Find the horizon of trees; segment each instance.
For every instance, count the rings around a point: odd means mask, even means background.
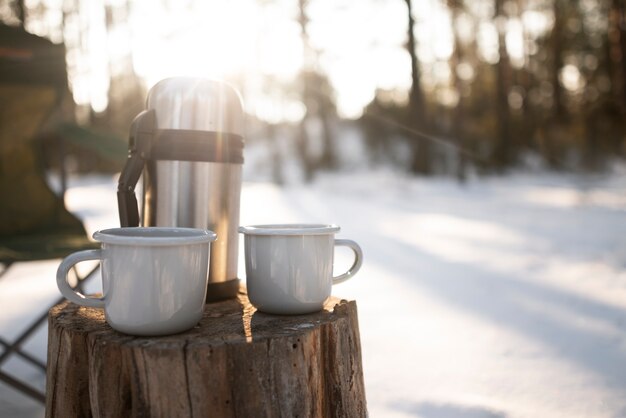
[[[406,73],[410,75],[409,85],[379,88],[354,124],[362,131],[372,164],[387,161],[419,176],[440,173],[453,174],[463,181],[469,170],[498,173],[522,163],[529,154],[539,156],[546,166],[557,169],[602,169],[609,159],[624,157],[626,148],[626,6],[621,0],[433,0],[427,13],[422,3],[409,0],[371,0],[371,5],[404,6],[404,20],[396,22],[404,27],[405,37],[402,46],[408,55]],[[298,75],[292,79],[279,79],[270,75],[256,75],[254,84],[245,73],[233,75],[233,82],[246,94],[252,84],[278,101],[296,103],[303,108],[297,121],[251,114],[254,137],[249,141],[266,141],[271,151],[274,176],[279,183],[282,177],[280,166],[287,157],[283,135],[290,137],[288,145],[301,164],[305,179],[312,179],[316,171],[340,167],[341,116],[336,83],[321,64],[329,54],[314,41],[315,25],[320,26],[320,15],[312,12],[320,0],[293,0],[291,18],[300,29],[302,62]],[[127,53],[109,60],[109,106],[102,112],[89,111],[84,123],[107,127],[123,136],[133,115],[127,113],[130,98],[136,107],[140,106],[141,82],[133,72],[131,58]],[[47,3],[18,0],[0,0],[0,21],[29,28],[46,13]],[[69,0],[63,3],[61,27],[47,32],[49,36],[65,42],[68,49],[85,48],[80,41],[80,2]],[[102,3],[107,30],[112,30],[129,15],[133,0]],[[428,53],[424,37],[441,37],[444,53]],[[425,19],[432,18],[435,9],[439,26],[436,34],[425,34]],[[277,7],[274,0],[259,1],[260,7]],[[338,2],[336,7],[350,7],[350,2]],[[161,7],[175,7],[164,0]]]

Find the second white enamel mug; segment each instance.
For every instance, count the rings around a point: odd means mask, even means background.
[[[282,224],[278,225],[257,225],[240,227],[238,231],[244,234],[247,291],[251,302],[259,311],[276,314],[304,314],[321,310],[326,299],[330,296],[332,285],[343,282],[354,276],[361,266],[363,257],[361,247],[353,240],[337,239],[333,236],[341,229],[336,225],[306,224]],[[334,246],[346,246],[353,250],[355,257],[354,263],[346,273],[333,277]]]

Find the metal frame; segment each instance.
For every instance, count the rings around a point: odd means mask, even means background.
[[[14,355],[41,369],[46,372],[46,363],[26,352],[22,350],[22,344],[26,342],[30,336],[42,326],[47,319],[49,309],[65,300],[62,296],[44,312],[32,322],[30,326],[21,333],[13,342],[9,342],[0,336],[0,341],[3,351],[0,355],[0,380],[33,399],[45,404],[45,394],[32,386],[19,380],[2,370],[2,365]],[[78,280],[77,289],[82,292],[82,287],[85,281],[92,277],[95,272],[99,270],[99,265],[97,265],[82,278],[76,274]],[[3,275],[13,263],[9,263],[2,272]]]

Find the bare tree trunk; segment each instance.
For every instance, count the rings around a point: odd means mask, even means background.
[[[565,111],[563,103],[562,88],[559,79],[559,73],[563,66],[562,24],[562,8],[560,5],[560,0],[553,0],[554,25],[553,26],[551,39],[553,67],[552,70],[553,99],[554,107],[554,116],[560,121],[565,115]]]
[[[612,84],[615,103],[622,113],[626,113],[626,18],[625,14],[626,8],[622,0],[612,0],[609,10],[608,29],[607,34],[608,38],[609,72]]]
[[[15,12],[20,23],[20,27],[23,29],[25,28],[26,16],[26,10],[25,1],[23,0],[15,0],[14,3]]]
[[[301,73],[302,87],[302,101],[306,108],[304,116],[300,122],[298,139],[297,144],[297,148],[299,152],[300,159],[304,169],[305,181],[310,182],[313,178],[314,165],[311,159],[310,152],[310,139],[308,134],[306,125],[308,120],[311,116],[311,90],[309,84],[309,78],[305,70]],[[308,17],[306,13],[306,7],[309,0],[298,0],[299,11],[298,22],[301,28],[301,35],[303,46],[303,60],[305,69],[311,65],[311,48],[308,36],[307,26],[308,24]]]
[[[418,58],[416,51],[416,42],[414,33],[415,21],[413,16],[411,0],[404,0],[407,6],[408,24],[407,33],[408,37],[407,46],[411,61],[411,68],[412,82],[409,95],[408,118],[407,123],[411,129],[420,130],[426,130],[425,121],[426,121],[425,112],[426,114],[424,95],[421,88],[420,79],[421,78]],[[431,145],[428,139],[416,135],[412,139],[411,143],[413,152],[410,170],[415,173],[428,174],[431,172]]]
[[[622,104],[622,111],[626,114],[626,4],[622,1],[618,0],[614,0],[618,15],[618,24],[620,36],[621,56],[622,71],[621,71],[623,83],[622,86],[623,91],[622,96],[623,101]]]
[[[532,87],[533,79],[530,68],[531,55],[529,46],[531,41],[527,26],[520,17],[522,28],[524,63],[519,73],[518,83],[522,87],[523,91],[522,108],[521,108],[523,123],[521,127],[521,137],[518,144],[526,149],[532,149],[534,145],[533,140],[536,134],[537,126],[537,120],[529,102],[529,93]],[[527,8],[527,0],[518,0],[518,3],[520,12]]]
[[[463,86],[460,78],[457,73],[457,68],[463,59],[463,53],[460,38],[456,24],[459,10],[461,6],[456,0],[448,0],[448,6],[452,12],[452,27],[454,38],[454,51],[451,62],[453,82],[459,98],[457,105],[454,112],[453,129],[453,136],[457,144],[457,156],[456,177],[461,182],[466,181],[466,155],[464,151],[465,143],[463,99],[462,90]]]
[[[309,0],[298,0],[299,14],[298,22],[301,28],[301,34],[303,45],[304,69],[301,74],[303,85],[302,100],[307,109],[301,124],[302,124],[300,139],[302,143],[300,149],[302,153],[301,157],[305,165],[305,175],[307,180],[311,180],[316,169],[323,168],[335,169],[337,161],[334,146],[334,137],[331,126],[333,104],[330,98],[330,89],[326,79],[314,68],[317,60],[317,53],[311,45],[308,33],[308,26],[309,20],[306,10]],[[306,122],[312,118],[318,118],[322,128],[322,150],[319,156],[310,155],[310,139],[306,133]]]
[[[496,168],[500,170],[512,163],[512,154],[508,97],[508,93],[510,85],[511,69],[505,41],[505,28],[499,26],[499,60],[496,66],[496,111],[498,127],[497,137],[493,160]],[[496,0],[495,5],[495,13],[496,19],[500,18],[504,18],[503,9],[504,0]]]
[[[561,167],[561,161],[559,149],[557,147],[557,137],[561,128],[559,125],[563,122],[566,113],[563,103],[563,94],[561,85],[559,79],[559,73],[563,66],[563,41],[562,37],[563,27],[563,18],[562,14],[563,10],[560,0],[553,0],[553,8],[554,22],[550,39],[549,45],[552,58],[551,79],[551,84],[553,88],[553,99],[551,119],[549,124],[546,124],[546,118],[543,118],[541,129],[542,135],[542,141],[541,146],[543,158],[551,167],[556,168]]]
[[[308,133],[306,124],[307,120],[306,115],[299,125],[298,129],[297,148],[303,168],[304,172],[304,178],[307,183],[313,180],[314,172],[314,165],[312,160],[310,156],[309,148],[310,140]]]
[[[412,12],[412,7],[411,0],[405,0],[407,5],[408,21],[408,39],[407,46],[411,61],[411,69],[412,81],[409,102],[411,107],[412,115],[421,123],[423,118],[424,104],[424,96],[421,87],[420,80],[421,76],[418,59],[416,51],[416,44],[414,32],[415,22]]]
[[[337,165],[337,161],[334,144],[334,137],[331,124],[331,118],[332,116],[329,111],[332,104],[329,101],[327,97],[318,97],[319,108],[319,116],[321,121],[322,127],[323,150],[320,159],[320,166],[329,169],[334,169]]]
[[[269,123],[267,125],[267,131],[268,139],[270,144],[272,164],[271,170],[272,174],[272,179],[276,184],[280,185],[284,184],[282,151],[276,134],[276,125]]]

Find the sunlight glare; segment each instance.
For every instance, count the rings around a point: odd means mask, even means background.
[[[81,7],[82,13],[74,20],[68,18],[68,26],[74,25],[87,25],[89,29],[82,40],[81,54],[83,59],[75,59],[75,65],[69,72],[69,81],[72,91],[73,100],[78,104],[90,106],[93,111],[98,113],[104,111],[108,107],[109,77],[107,38],[104,10],[97,3],[86,0],[81,0]],[[68,52],[68,61],[77,58],[76,51]],[[67,32],[71,34],[71,29]]]
[[[302,102],[298,101],[284,99],[270,96],[264,97],[254,97],[249,100],[248,107],[257,118],[272,123],[280,123],[285,122],[296,123],[302,120],[306,112],[306,108]]]
[[[336,102],[339,115],[346,118],[358,118],[362,113],[363,109],[373,98],[377,89],[394,90],[399,89],[406,90],[410,84],[410,61],[408,53],[404,47],[406,40],[406,6],[400,2],[388,3],[368,2],[314,2],[309,9],[311,21],[310,30],[311,43],[319,51],[323,51],[320,56],[320,67],[328,76],[336,95]]]
[[[88,25],[85,53],[88,61],[67,57],[76,63],[70,78],[75,101],[80,104],[90,103],[95,111],[106,110],[110,72],[115,76],[118,70],[112,64],[131,53],[133,69],[148,89],[160,80],[172,76],[191,76],[224,79],[237,85],[250,103],[251,113],[269,121],[295,121],[302,117],[302,104],[287,93],[291,91],[298,95],[301,87],[297,78],[302,69],[318,71],[327,76],[332,87],[339,117],[358,118],[378,90],[407,92],[411,84],[411,66],[406,44],[407,17],[405,2],[312,2],[306,4],[307,22],[306,27],[310,49],[305,48],[299,17],[298,3],[285,0],[262,2],[251,0],[234,0],[230,2],[192,0],[183,3],[167,2],[157,7],[150,0],[136,0],[132,5],[127,23],[107,27],[103,8],[96,2],[79,0],[89,16],[81,16],[80,26]],[[452,15],[448,7],[439,0],[413,2],[417,53],[424,72],[422,81],[426,92],[442,87],[440,101],[451,105],[457,102],[456,96],[448,91],[451,81],[449,66],[437,65],[448,61],[455,50]],[[475,36],[481,54],[486,62],[498,62],[498,34],[492,22],[484,21],[475,27],[464,11],[458,17],[459,37],[466,41]],[[524,64],[523,27],[519,19],[510,19],[507,28],[506,42],[513,66]],[[547,25],[544,14],[523,15],[523,22],[532,21],[535,34]],[[465,81],[473,78],[472,68],[461,65],[458,72]],[[310,54],[315,60],[305,64],[304,53]],[[272,96],[258,99],[254,96]]]
[[[554,23],[554,18],[552,14],[544,11],[527,10],[523,12],[522,17],[523,24],[528,34],[534,39],[544,36],[552,27]]]
[[[269,27],[264,31],[264,36],[257,39],[258,48],[256,52],[259,70],[266,75],[272,75],[285,80],[291,79],[296,76],[302,67],[303,61],[303,51],[302,44],[300,40],[300,29],[295,22],[282,22],[278,21]]]
[[[566,64],[561,70],[559,75],[559,79],[562,85],[568,90],[574,92],[580,91],[584,87],[586,83],[584,78],[577,67],[571,64]]]
[[[418,51],[420,51],[420,59],[425,62],[432,62],[436,60],[448,60],[452,54],[454,49],[454,39],[452,31],[452,23],[450,13],[441,3],[437,6],[430,9],[424,8],[424,12],[429,14],[419,15],[419,22],[415,30],[415,33],[418,44]],[[445,28],[449,30],[441,30]]]
[[[498,32],[495,25],[491,22],[481,22],[478,28],[477,41],[480,54],[485,62],[492,64],[499,62],[499,54],[498,49],[499,45],[498,40]]]
[[[183,75],[222,78],[239,74],[252,68],[254,64],[254,41],[257,27],[256,20],[256,3],[250,0],[240,0],[232,2],[194,2],[192,8],[172,8],[168,10],[153,7],[152,3],[145,0],[139,0],[136,5],[132,18],[135,41],[133,45],[135,71],[151,86],[163,78]]]
[[[506,25],[506,35],[505,40],[507,52],[509,55],[510,60],[513,67],[520,68],[524,65],[525,58],[523,28],[522,23],[520,19],[509,19]]]
[[[371,101],[374,97],[376,86],[376,82],[367,71],[363,71],[363,68],[367,68],[368,61],[362,56],[353,57],[347,57],[329,71],[329,78],[334,86],[341,86],[337,90],[337,102],[338,110],[341,116],[349,118],[357,118],[363,113],[363,106]]]

